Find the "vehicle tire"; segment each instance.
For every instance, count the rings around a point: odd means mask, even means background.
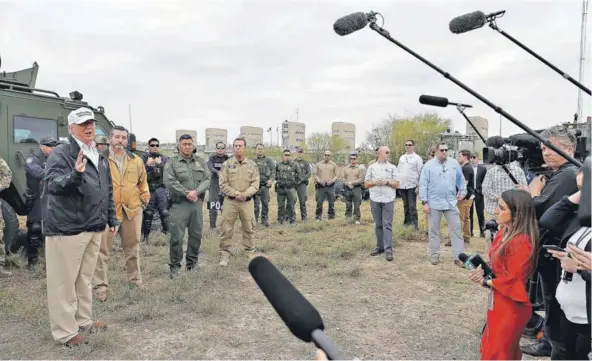
[[[19,243],[20,234],[19,229],[19,222],[18,217],[16,213],[12,207],[4,200],[0,198],[0,204],[3,218],[5,223],[3,235],[3,240],[5,244],[5,250],[7,254],[15,253],[17,252],[11,252]],[[16,249],[18,253],[18,246]]]

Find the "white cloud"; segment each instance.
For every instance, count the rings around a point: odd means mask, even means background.
[[[10,71],[28,67],[36,60],[40,65],[38,87],[57,90],[63,96],[75,89],[80,90],[91,104],[104,106],[109,117],[117,123],[128,126],[128,104],[132,105],[133,129],[141,140],[157,135],[166,140],[173,140],[176,128],[196,129],[203,143],[205,127],[226,127],[230,138],[236,136],[241,125],[274,127],[300,110],[299,120],[307,124],[307,133],[330,130],[331,121],[351,121],[357,125],[357,142],[361,142],[372,124],[392,114],[433,111],[452,118],[457,129],[465,131],[464,121],[454,108],[443,109],[423,106],[416,101],[421,94],[437,95],[474,105],[469,115],[480,115],[490,119],[490,135],[499,130],[498,114],[427,66],[367,28],[345,37],[337,36],[331,28],[335,19],[356,11],[380,11],[385,18],[385,27],[395,38],[535,129],[571,119],[577,104],[577,88],[511,42],[487,27],[459,35],[449,33],[448,23],[453,17],[477,10],[488,12],[506,9],[506,15],[497,22],[500,27],[573,76],[577,78],[581,5],[579,1],[374,1],[237,1],[109,1],[48,2],[19,0],[3,3],[0,15],[0,46],[3,70]],[[504,120],[503,128],[506,135],[520,130]],[[592,106],[587,94],[585,115],[592,115]],[[585,84],[591,87],[589,71]]]

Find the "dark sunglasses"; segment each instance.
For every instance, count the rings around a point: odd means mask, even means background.
[[[447,149],[441,149],[438,151],[442,152],[446,152],[449,150]]]
[[[220,150],[224,150],[225,148],[226,147],[222,147],[218,146],[220,147],[216,147],[216,149]]]
[[[148,146],[153,147],[157,147],[158,149],[159,145],[160,144],[151,144]]]
[[[324,154],[324,156],[330,156],[330,154]]]

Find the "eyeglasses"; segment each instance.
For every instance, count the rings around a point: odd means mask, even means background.
[[[148,146],[153,147],[157,147],[158,149],[159,145],[160,144],[151,144]]]
[[[324,154],[324,156],[332,156],[329,154]]]
[[[442,152],[446,152],[449,150],[447,149],[441,149],[438,151]]]
[[[223,150],[226,148],[224,147],[219,146],[215,148],[219,150]]]

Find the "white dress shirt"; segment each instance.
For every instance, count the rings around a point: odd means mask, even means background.
[[[398,170],[396,166],[390,162],[378,161],[369,166],[365,176],[365,181],[387,180],[392,181],[398,180]],[[386,203],[393,202],[396,197],[396,189],[392,188],[388,185],[380,186],[377,185],[369,189],[370,197],[371,201],[382,203]]]
[[[83,152],[83,154],[87,156],[95,168],[98,169],[99,155],[95,142],[93,141],[88,145],[85,144],[78,139],[74,136],[73,137],[76,141],[80,147],[80,148]]]
[[[402,154],[399,160],[398,168],[400,180],[400,189],[405,189],[416,188],[419,184],[419,180],[421,172],[423,165],[423,160],[418,154],[414,153],[408,154]]]

